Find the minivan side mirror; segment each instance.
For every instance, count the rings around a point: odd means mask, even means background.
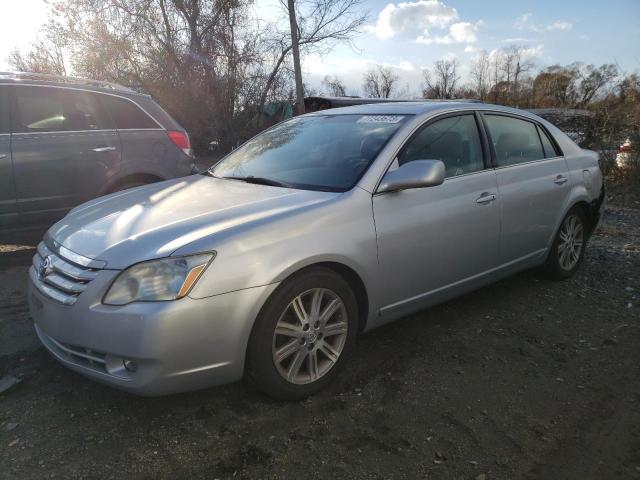
[[[377,190],[377,193],[397,191],[406,189],[430,187],[439,185],[443,183],[445,178],[445,166],[443,162],[439,160],[415,160],[407,163],[392,171],[387,172],[383,178]]]

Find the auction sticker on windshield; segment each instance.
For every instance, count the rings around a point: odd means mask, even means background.
[[[356,123],[398,123],[405,117],[400,115],[367,115],[361,117]]]

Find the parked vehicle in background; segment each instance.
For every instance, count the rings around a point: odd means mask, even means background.
[[[203,174],[121,192],[80,205],[47,231],[30,268],[30,310],[41,342],[64,365],[101,382],[139,394],[156,395],[205,387],[245,378],[277,398],[302,398],[326,386],[346,362],[358,334],[527,268],[543,266],[551,277],[562,280],[574,274],[582,261],[588,238],[599,221],[605,191],[596,153],[581,149],[553,125],[530,113],[499,106],[468,103],[422,102],[363,105],[313,113],[282,122],[245,143]]]
[[[149,96],[118,85],[97,81],[28,73],[0,73],[0,230],[49,226],[78,204],[101,195],[132,187],[187,175],[193,170],[193,157],[188,133]]]
[[[638,162],[639,154],[634,151],[631,140],[628,137],[619,147],[616,156],[616,166],[619,168],[627,168]]]

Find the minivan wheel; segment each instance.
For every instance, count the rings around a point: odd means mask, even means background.
[[[304,398],[324,388],[336,375],[351,351],[357,334],[358,316],[356,297],[347,282],[332,270],[321,267],[314,267],[291,277],[280,286],[264,306],[256,321],[249,342],[247,356],[246,377],[250,383],[274,398],[292,400]]]
[[[555,279],[565,279],[570,277],[575,273],[583,259],[587,238],[586,217],[583,210],[579,207],[574,207],[566,215],[557,233],[550,251],[545,265],[545,269],[549,276]]]

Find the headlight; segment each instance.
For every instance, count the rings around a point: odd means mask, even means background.
[[[210,262],[215,256],[215,252],[182,257],[168,258],[143,262],[130,267],[119,274],[105,295],[103,303],[111,305],[124,305],[136,301],[163,301],[179,299],[187,295],[198,280]]]

